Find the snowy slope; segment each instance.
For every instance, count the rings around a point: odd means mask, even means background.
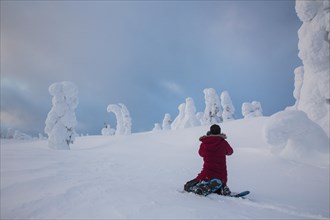
[[[212,195],[204,197],[182,192],[184,183],[197,175],[202,166],[202,160],[197,153],[199,145],[198,137],[206,133],[208,126],[204,126],[172,131],[166,131],[155,133],[139,133],[128,136],[91,136],[78,138],[69,151],[48,149],[46,141],[17,141],[1,140],[1,219],[25,219],[30,218],[41,219],[71,219],[75,218],[84,219],[123,219],[183,219],[329,219],[329,166],[321,167],[283,159],[270,153],[268,145],[264,142],[262,131],[268,117],[261,117],[221,123],[222,131],[227,134],[229,142],[234,149],[234,154],[228,158],[229,186],[232,191],[251,190],[247,200]]]

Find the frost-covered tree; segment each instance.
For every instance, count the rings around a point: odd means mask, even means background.
[[[294,90],[293,95],[296,100],[295,105],[293,106],[296,110],[298,106],[300,98],[301,90],[303,82],[304,74],[304,70],[303,66],[299,66],[301,67],[297,67],[294,71],[295,76],[294,79]]]
[[[12,139],[14,135],[15,130],[12,128],[8,128],[6,133],[6,137],[4,138],[8,139]]]
[[[203,90],[204,93],[205,103],[204,118],[203,116],[202,124],[213,124],[222,122],[222,112],[220,103],[220,99],[216,92],[213,88],[207,88]]]
[[[131,134],[131,118],[128,110],[124,104],[120,103],[118,104],[109,104],[107,108],[108,113],[109,112],[113,112],[115,114],[117,122],[115,135],[127,135]]]
[[[113,112],[115,114],[116,120],[116,130],[115,134],[118,135],[123,135],[124,133],[124,125],[123,118],[120,105],[114,104],[109,104],[107,108],[108,113],[109,112]]]
[[[78,105],[78,90],[75,84],[71,82],[65,81],[52,84],[49,88],[49,93],[53,96],[52,101],[52,108],[48,114],[45,124],[46,123],[45,132],[48,136],[48,144],[50,148],[57,149],[70,149],[69,145],[73,143],[77,135],[75,131],[75,127],[77,123],[75,114],[75,110]]]
[[[179,126],[184,117],[186,104],[185,103],[181,103],[178,107],[179,113],[177,117],[175,118],[171,125],[172,130],[174,130],[178,129]]]
[[[233,107],[232,101],[228,92],[229,91],[223,91],[220,96],[222,109],[223,109],[222,115],[223,121],[227,121],[234,120],[234,117],[233,117],[235,110],[234,105]]]
[[[45,138],[43,134],[41,133],[38,134],[38,139],[40,140],[44,140]]]
[[[206,123],[204,120],[204,112],[197,112],[196,114],[196,118],[199,120],[201,125],[205,125]]]
[[[102,128],[101,133],[103,136],[110,136],[115,135],[115,131],[116,133],[115,129],[111,128],[110,124],[106,124],[105,122],[105,126]]]
[[[33,139],[32,136],[29,135],[18,130],[15,130],[13,138],[16,140],[31,140]]]
[[[126,106],[124,104],[120,103],[118,104],[121,108],[122,114],[124,126],[124,134],[127,135],[131,134],[132,121],[128,110]]]
[[[165,130],[170,130],[171,128],[171,124],[172,122],[171,117],[169,113],[166,113],[163,120],[162,125],[162,129]]]
[[[178,127],[185,128],[194,127],[202,125],[201,124],[201,123],[198,119],[196,115],[196,109],[194,101],[191,97],[187,97],[189,98],[186,98],[185,110],[184,117],[181,123],[181,126]]]
[[[263,116],[262,110],[261,103],[256,101],[251,102],[253,103],[244,102],[242,105],[242,114],[244,117],[245,118],[258,117]]]
[[[157,132],[162,130],[162,129],[159,123],[155,123],[154,126],[155,127],[151,130],[154,132]]]
[[[309,118],[321,126],[328,136],[330,136],[329,124],[330,104],[329,106],[330,94],[330,66],[329,62],[330,58],[330,52],[329,48],[330,42],[330,0],[319,0],[317,1],[296,1],[296,11],[299,18],[303,23],[298,32],[299,41],[298,46],[299,51],[298,55],[302,61],[303,65],[303,69],[299,66],[300,70],[296,70],[304,77],[295,77],[295,85],[296,87],[294,92],[296,100],[296,109],[303,111],[307,114]],[[302,83],[298,81],[302,79]]]
[[[196,112],[196,108],[194,102],[194,101],[191,97],[187,97],[189,98],[186,98],[186,102],[179,105],[178,110],[179,108],[179,114],[172,124],[172,128],[173,130],[178,129],[193,127],[201,125],[200,120],[197,119]]]

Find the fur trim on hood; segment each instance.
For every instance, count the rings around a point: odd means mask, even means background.
[[[224,138],[222,139],[227,139],[227,137],[225,133],[222,133],[217,135],[210,134],[212,135],[204,135],[199,138],[200,141],[205,138],[207,137],[214,136],[218,136]]]

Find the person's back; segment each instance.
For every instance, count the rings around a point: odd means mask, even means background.
[[[224,135],[219,134],[213,135],[213,134],[208,136],[204,136],[200,138],[201,143],[199,151],[199,155],[203,158],[204,162],[202,171],[197,175],[196,179],[200,181],[208,181],[212,179],[216,178],[221,180],[223,186],[226,186],[227,180],[227,175],[226,156],[232,154],[233,150],[226,140]]]
[[[215,124],[210,127],[210,130],[207,135],[200,138],[201,143],[199,151],[199,155],[204,159],[203,168],[196,178],[190,181],[185,184],[184,189],[189,192],[193,191],[192,189],[197,185],[203,182],[207,182],[211,180],[218,179],[221,181],[221,188],[215,192],[224,195],[228,195],[231,193],[227,185],[227,175],[226,156],[233,154],[233,150],[229,144],[226,140],[226,135],[221,133],[220,126]]]

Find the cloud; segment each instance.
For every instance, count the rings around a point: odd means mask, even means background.
[[[44,95],[48,96],[46,90],[44,94],[39,94],[35,89],[36,85],[32,86],[28,83],[20,80],[18,80],[13,77],[2,77],[1,80],[1,129],[13,128],[25,131],[31,131],[35,133],[42,132],[43,130],[46,113],[45,110],[51,102],[50,100],[47,102],[43,96]]]
[[[179,97],[182,97],[184,95],[184,91],[182,87],[178,84],[174,82],[168,81],[163,81],[160,83],[163,88],[168,92],[176,95]]]
[[[20,117],[15,114],[15,113],[11,111],[12,112],[2,111],[2,109],[0,113],[1,121],[2,126],[6,128],[11,126],[18,127],[22,126],[24,124],[22,120],[20,120]]]

